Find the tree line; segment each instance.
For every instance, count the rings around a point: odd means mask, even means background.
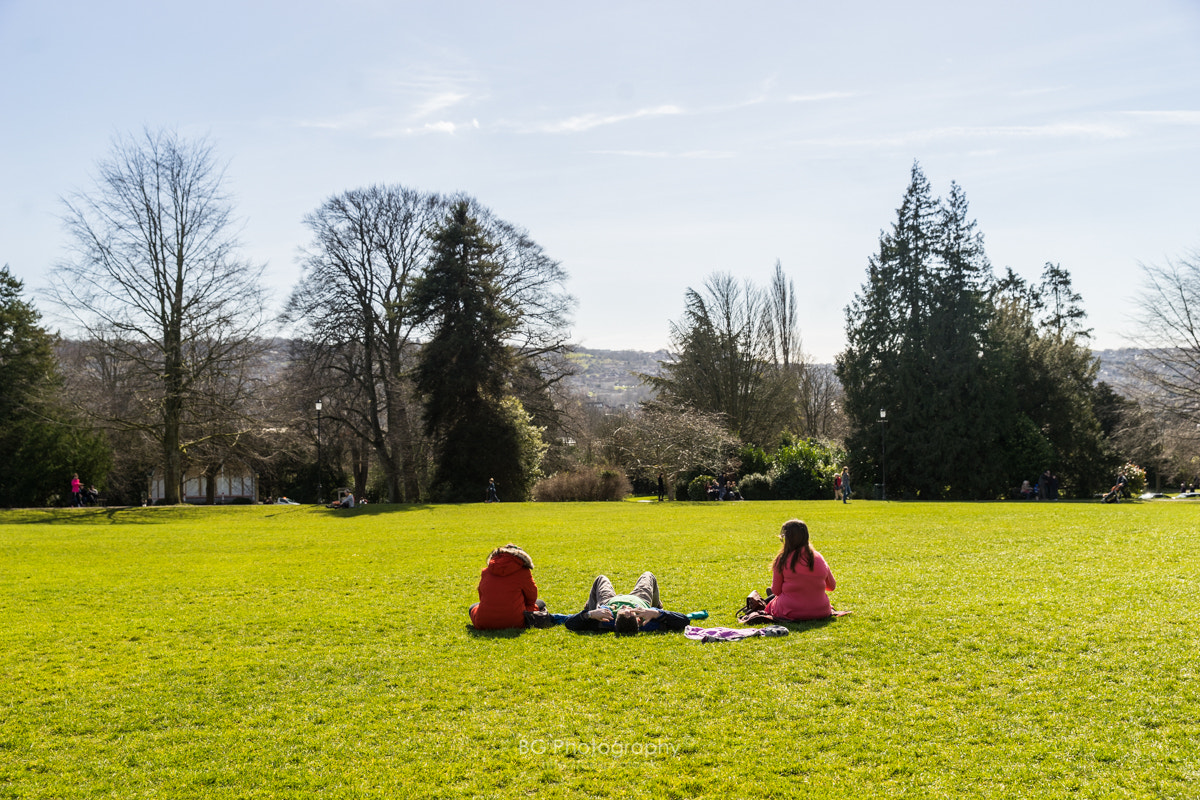
[[[866,280],[846,310],[847,346],[832,369],[813,363],[802,348],[800,298],[779,262],[765,289],[721,272],[685,292],[683,316],[669,323],[672,356],[647,381],[655,398],[632,410],[605,409],[563,388],[571,369],[566,272],[526,232],[467,195],[444,195],[377,184],[332,195],[302,220],[310,237],[300,250],[301,275],[279,319],[269,317],[261,267],[243,258],[231,201],[210,144],[150,130],[116,141],[92,188],[64,200],[69,256],[55,268],[49,294],[80,332],[67,342],[50,333],[7,269],[0,273],[0,438],[11,459],[0,467],[0,504],[41,505],[62,498],[73,472],[98,483],[115,503],[144,501],[151,476],[160,480],[166,502],[180,502],[184,473],[204,477],[210,503],[216,474],[234,462],[259,475],[261,495],[291,494],[310,500],[341,483],[386,502],[478,501],[493,476],[509,499],[525,499],[543,476],[590,469],[623,472],[644,489],[664,473],[673,494],[704,475],[739,477],[752,497],[825,496],[841,463],[850,463],[860,488],[885,470],[890,497],[991,498],[1050,469],[1073,495],[1097,491],[1125,458],[1165,466],[1164,444],[1198,422],[1195,331],[1178,324],[1195,306],[1195,257],[1149,272],[1159,278],[1143,301],[1147,334],[1171,334],[1172,345],[1148,349],[1156,366],[1140,376],[1146,392],[1135,400],[1097,382],[1083,306],[1066,269],[1048,262],[1038,283],[993,273],[960,186],[937,199],[916,163],[894,224],[868,259]],[[290,331],[286,353],[273,346],[278,330]]]
[[[1200,348],[1191,311],[1199,310],[1200,264],[1195,257],[1144,271],[1153,279],[1140,299],[1147,356],[1136,375],[1143,389],[1128,397],[1096,378],[1099,364],[1091,351],[1085,311],[1067,268],[1046,261],[1039,281],[1028,282],[1009,269],[995,275],[962,187],[952,183],[947,198],[938,198],[916,162],[894,222],[867,261],[866,278],[845,311],[847,347],[837,356],[833,375],[810,363],[801,351],[795,290],[779,265],[765,290],[720,273],[685,294],[685,312],[670,328],[673,358],[662,363],[662,374],[644,377],[658,392],[647,410],[652,417],[703,419],[730,435],[722,454],[672,462],[664,445],[645,451],[664,421],[630,420],[625,451],[639,465],[655,464],[695,475],[701,471],[751,473],[746,496],[830,496],[838,460],[848,463],[862,495],[876,488],[896,499],[992,499],[1014,496],[1023,482],[1049,478],[1063,495],[1085,497],[1111,486],[1117,473],[1130,461],[1149,467],[1158,480],[1198,474]]]

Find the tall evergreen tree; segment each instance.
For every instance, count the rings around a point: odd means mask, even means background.
[[[1001,280],[995,280],[963,191],[954,183],[946,200],[934,200],[919,166],[914,164],[910,184],[891,232],[881,235],[879,251],[868,263],[868,279],[847,310],[847,348],[837,359],[851,432],[846,441],[861,485],[880,473],[882,450],[879,409],[887,409],[887,461],[889,490],[924,498],[984,498],[997,496],[1048,469],[1060,475],[1067,491],[1086,494],[1106,472],[1103,437],[1092,406],[1096,364],[1085,344],[1081,298],[1072,290],[1069,272],[1048,263],[1040,284],[1032,287],[1009,269]]]
[[[1080,327],[1085,315],[1054,312],[1055,300],[1046,294],[1051,284],[1045,281],[1035,287],[1021,286],[1010,279],[994,293],[995,313],[991,334],[997,358],[1003,365],[1002,380],[993,383],[993,390],[1004,405],[1004,428],[999,449],[1010,484],[1035,477],[1048,469],[1059,478],[1064,492],[1083,497],[1111,483],[1113,466],[1104,441],[1104,433],[1096,413],[1097,397],[1095,386],[1099,363],[1087,345],[1088,332]],[[1057,288],[1070,293],[1070,275],[1058,267]],[[1080,310],[1078,294],[1069,303]]]
[[[882,478],[883,436],[887,436],[888,485],[921,498],[986,496],[999,478],[987,459],[997,437],[990,375],[998,368],[989,360],[987,287],[992,276],[981,236],[969,214],[965,195],[955,183],[946,202],[935,199],[920,166],[914,163],[909,185],[891,231],[880,236],[879,252],[870,258],[866,284],[847,309],[847,349],[838,357],[837,370],[845,390],[846,411],[852,429],[847,442],[861,484]],[[886,434],[879,419],[881,408],[887,410]]]
[[[1072,336],[1089,339],[1092,330],[1081,327],[1087,315],[1082,306],[1082,296],[1074,291],[1069,271],[1054,263],[1046,262],[1043,269],[1042,279],[1038,291],[1038,307],[1042,312],[1042,326],[1051,334],[1062,340]]]
[[[919,164],[913,164],[907,189],[891,231],[880,235],[878,253],[869,258],[867,281],[846,310],[848,346],[837,358],[837,373],[845,388],[845,409],[851,430],[847,442],[859,486],[881,480],[882,436],[879,413],[885,408],[891,434],[888,438],[889,481],[897,490],[920,492],[939,483],[937,456],[928,445],[931,427],[938,425],[933,397],[928,393],[928,354],[931,343],[930,323],[936,276],[934,263],[938,241],[938,206]]]
[[[1001,374],[987,336],[991,312],[986,293],[992,279],[991,267],[984,250],[983,237],[969,215],[968,203],[960,186],[952,182],[949,196],[940,204],[937,225],[937,239],[929,340],[926,350],[929,380],[925,394],[930,400],[928,412],[941,423],[930,427],[929,446],[923,450],[937,460],[929,469],[940,481],[929,489],[937,496],[939,487],[947,487],[950,496],[965,498],[988,497],[1003,475],[993,456],[999,435],[1000,415],[993,386]]]
[[[492,257],[497,246],[486,236],[465,200],[454,204],[442,226],[434,232],[431,262],[413,290],[412,303],[417,317],[429,328],[430,336],[422,348],[416,372],[416,386],[424,398],[424,419],[427,433],[436,439],[436,455],[431,497],[440,501],[482,500],[488,480],[494,477],[502,492],[521,500],[526,496],[538,466],[529,462],[537,449],[528,447],[528,418],[522,410],[514,415],[511,401],[506,400],[508,376],[514,359],[506,340],[517,329],[518,315],[496,284],[502,269]]]
[[[67,494],[72,473],[78,473],[85,482],[103,486],[110,458],[102,439],[68,410],[60,395],[62,384],[54,348],[56,338],[40,326],[40,314],[22,298],[23,284],[4,266],[0,271],[0,454],[0,506],[41,506]]]

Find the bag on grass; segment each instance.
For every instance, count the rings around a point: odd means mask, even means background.
[[[754,612],[759,612],[764,610],[766,606],[766,602],[761,596],[757,590],[752,590],[747,597],[744,606],[738,611],[737,616],[740,620],[745,615]]]

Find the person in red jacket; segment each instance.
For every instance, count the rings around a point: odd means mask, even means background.
[[[476,629],[485,630],[528,627],[534,624],[543,628],[542,619],[547,617],[544,601],[539,600],[537,586],[532,577],[533,561],[521,547],[511,543],[491,551],[486,568],[482,570],[478,590],[479,601],[470,607],[469,612],[472,623]]]

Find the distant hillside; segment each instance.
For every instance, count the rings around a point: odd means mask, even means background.
[[[652,391],[638,378],[640,374],[658,375],[661,368],[659,362],[669,360],[671,355],[665,350],[650,352],[627,350],[617,351],[579,348],[567,357],[579,370],[565,382],[575,391],[585,394],[592,400],[610,408],[619,408],[636,405],[652,396]]]
[[[1130,370],[1138,358],[1140,350],[1131,348],[1093,351],[1093,355],[1100,359],[1100,367],[1098,373],[1098,380],[1106,383],[1115,388],[1132,385],[1137,382],[1132,378]]]
[[[579,348],[569,356],[580,372],[566,380],[569,387],[610,408],[634,406],[652,396],[651,390],[640,382],[639,374],[659,375],[661,369],[660,362],[669,361],[672,355],[664,349],[652,352],[631,350],[610,351]],[[1100,361],[1098,379],[1116,387],[1129,384],[1128,369],[1137,358],[1139,350],[1133,349],[1112,349],[1093,352]]]

